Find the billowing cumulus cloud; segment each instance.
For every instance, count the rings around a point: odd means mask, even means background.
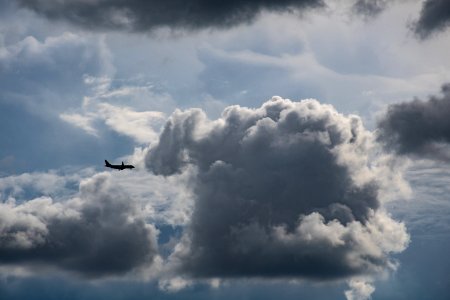
[[[450,2],[447,0],[426,0],[423,4],[419,19],[415,24],[415,32],[422,38],[426,38],[432,33],[441,31],[447,28],[450,24]]]
[[[371,295],[375,290],[375,289],[371,283],[362,279],[353,279],[348,282],[350,283],[349,284],[350,290],[345,291],[345,295],[347,299],[348,300],[364,300],[371,299]]]
[[[17,0],[20,5],[29,8],[51,19],[62,19],[90,29],[115,29],[135,31],[146,31],[160,27],[166,27],[186,29],[194,29],[214,27],[227,27],[243,23],[251,22],[262,11],[278,11],[283,12],[323,6],[323,0],[283,0],[279,1],[269,0],[212,1],[206,0],[184,1],[171,0],[167,1],[156,1],[134,0],[129,1],[113,0],[102,1],[98,0],[90,1],[77,0],[73,1],[56,1],[41,0],[37,1],[23,0]]]
[[[388,182],[395,186],[394,174],[380,163],[374,163],[371,156],[375,146],[371,133],[365,130],[358,116],[344,116],[335,111],[332,106],[321,104],[314,99],[295,102],[275,97],[256,110],[233,105],[225,109],[220,119],[210,121],[201,110],[176,111],[169,119],[160,137],[159,144],[152,148],[146,158],[147,167],[156,174],[168,176],[181,172],[190,164],[198,169],[192,179],[195,204],[191,220],[180,243],[176,247],[169,261],[178,272],[195,277],[210,278],[256,277],[261,278],[300,277],[314,279],[332,279],[348,277],[359,274],[374,274],[396,266],[388,256],[393,252],[400,252],[407,246],[409,237],[403,224],[395,221],[381,208],[380,196]]]
[[[405,102],[391,105],[388,109],[386,115],[379,121],[379,139],[385,143],[386,147],[395,151],[400,154],[411,155],[417,155],[437,159],[450,160],[450,151],[449,147],[450,141],[450,83],[442,87],[442,95],[438,96],[432,96],[426,101],[418,99],[409,102]]]
[[[78,196],[64,202],[59,202],[47,197],[41,197],[27,202],[19,203],[8,201],[0,204],[0,265],[18,265],[33,269],[35,267],[42,272],[44,267],[53,268],[73,272],[84,277],[99,277],[121,275],[138,268],[150,265],[157,254],[156,230],[153,226],[146,223],[139,206],[126,195],[120,188],[112,185],[109,174],[102,173],[81,182]]]

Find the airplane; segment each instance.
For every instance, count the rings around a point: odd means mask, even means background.
[[[106,159],[105,161],[105,167],[108,167],[113,169],[122,170],[127,169],[131,169],[136,168],[132,165],[125,165],[123,162],[123,160],[121,165],[116,165],[110,164]]]

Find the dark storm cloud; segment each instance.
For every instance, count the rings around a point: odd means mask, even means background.
[[[40,267],[53,267],[74,272],[85,277],[98,277],[123,274],[134,269],[151,263],[157,250],[155,229],[146,223],[144,219],[139,214],[139,209],[127,195],[117,187],[112,187],[107,174],[101,174],[81,183],[79,197],[66,202],[55,202],[48,198],[40,198],[17,205],[13,203],[0,203],[0,264],[7,265],[18,265],[40,269]]]
[[[442,96],[432,96],[426,101],[415,99],[414,101],[394,104],[389,107],[385,116],[379,121],[379,139],[384,142],[387,148],[394,150],[400,154],[407,154],[423,156],[438,159],[450,159],[448,148],[450,143],[450,84],[447,84],[442,87]]]
[[[433,33],[445,30],[450,24],[450,1],[446,0],[426,0],[423,4],[419,19],[414,25],[414,30],[417,35],[422,38],[427,38]]]
[[[329,105],[322,105],[314,100],[294,102],[275,97],[257,110],[233,106],[226,108],[221,118],[215,121],[209,121],[201,110],[176,111],[167,123],[157,146],[150,151],[146,159],[147,167],[155,173],[168,176],[181,171],[190,163],[197,167],[193,189],[196,198],[194,210],[190,225],[171,258],[176,270],[198,277],[278,277],[337,278],[380,271],[390,265],[387,253],[402,251],[407,243],[408,237],[403,226],[378,211],[380,204],[378,197],[380,183],[366,166],[371,144],[371,135],[363,127],[359,118],[355,116],[346,117],[339,114]],[[383,179],[385,174],[378,173]]]
[[[323,0],[256,0],[222,1],[201,0],[187,1],[173,0],[161,1],[129,0],[131,1],[113,0],[104,1],[100,0],[87,1],[79,0],[72,1],[26,0],[17,0],[21,5],[29,8],[51,19],[62,19],[87,28],[96,29],[118,29],[136,31],[145,31],[160,27],[166,27],[188,29],[194,29],[214,27],[227,27],[243,23],[251,22],[261,11],[274,11],[283,12],[323,6]]]

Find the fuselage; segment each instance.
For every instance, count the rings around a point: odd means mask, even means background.
[[[115,165],[111,164],[106,160],[105,161],[105,167],[108,167],[113,169],[122,170],[127,169],[131,169],[136,168],[132,165],[126,165],[122,162],[123,163],[119,165]]]

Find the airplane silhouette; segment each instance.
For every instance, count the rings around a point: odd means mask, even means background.
[[[116,165],[110,164],[106,159],[105,161],[105,167],[108,167],[113,169],[122,170],[127,169],[131,169],[136,168],[132,165],[125,165],[123,162],[123,160],[121,165]]]

